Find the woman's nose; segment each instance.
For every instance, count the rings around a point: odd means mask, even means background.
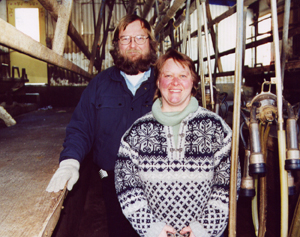
[[[179,81],[179,78],[176,76],[174,76],[172,82],[174,85],[178,85]]]

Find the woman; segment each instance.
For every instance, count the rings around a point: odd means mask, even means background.
[[[115,181],[117,194],[123,213],[140,236],[159,237],[169,236],[168,234],[188,236],[192,237],[221,236],[227,224],[228,215],[231,137],[232,133],[230,127],[216,114],[198,106],[198,102],[194,97],[199,80],[191,59],[175,50],[171,49],[159,58],[156,66],[157,76],[157,90],[154,103],[151,112],[137,120],[122,138],[115,169]]]

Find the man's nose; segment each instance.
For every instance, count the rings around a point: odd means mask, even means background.
[[[131,37],[130,46],[132,47],[136,47],[137,43],[136,45],[135,38],[133,37]]]

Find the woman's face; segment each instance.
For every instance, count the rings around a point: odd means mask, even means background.
[[[162,112],[169,112],[182,111],[189,103],[193,86],[193,81],[191,73],[188,67],[186,66],[183,67],[179,62],[176,62],[172,59],[168,59],[164,64],[161,71],[160,76],[157,82],[158,89],[159,89],[162,96]]]

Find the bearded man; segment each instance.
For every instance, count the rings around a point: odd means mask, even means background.
[[[93,161],[97,165],[99,172],[102,177],[101,183],[103,195],[105,201],[108,224],[109,236],[114,237],[131,237],[138,236],[122,213],[116,194],[114,183],[114,170],[115,162],[122,135],[132,124],[137,119],[151,110],[155,88],[154,71],[152,67],[157,58],[157,43],[154,38],[150,25],[146,20],[135,15],[128,15],[121,19],[114,33],[113,42],[113,50],[110,52],[113,58],[115,66],[107,69],[98,74],[89,84],[84,91],[78,104],[66,129],[66,137],[63,145],[64,149],[61,153],[59,167],[53,176],[46,190],[49,192],[57,192],[63,189],[67,181],[67,189],[72,191],[73,185],[78,181],[80,164],[92,149],[93,154]]]

